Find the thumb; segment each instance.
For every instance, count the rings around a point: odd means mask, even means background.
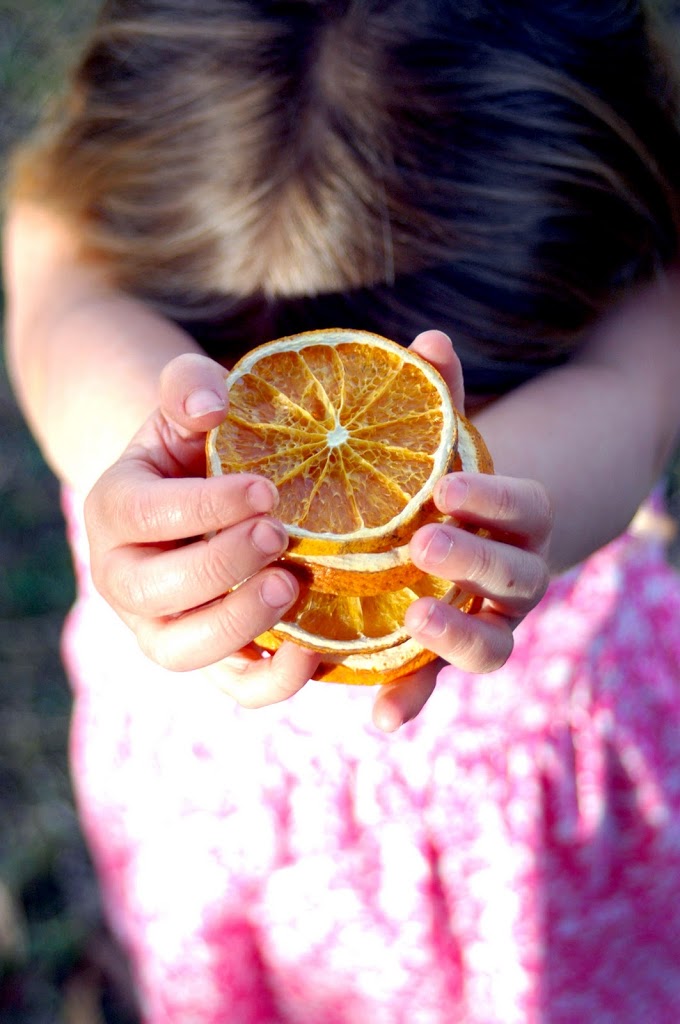
[[[465,397],[461,363],[453,348],[451,340],[444,332],[437,330],[427,330],[417,336],[411,346],[417,353],[428,361],[441,373],[450,389],[454,406],[459,412],[463,413]]]
[[[225,417],[227,408],[226,377],[225,369],[218,363],[198,353],[185,353],[171,360],[162,371],[160,379],[160,408],[164,417],[190,433],[204,432],[219,424]]]

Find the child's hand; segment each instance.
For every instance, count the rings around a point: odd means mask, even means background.
[[[270,516],[279,500],[274,485],[251,473],[204,479],[204,432],[221,422],[226,408],[223,367],[200,355],[185,355],[170,362],[162,374],[160,407],[145,423],[117,462],[101,477],[87,498],[85,512],[91,550],[93,579],[100,593],[134,632],[141,647],[151,659],[173,670],[199,669],[228,658],[220,673],[220,685],[243,705],[271,704],[296,692],[314,672],[319,656],[288,643],[272,658],[264,659],[236,653],[275,623],[298,596],[295,576],[279,568],[265,567],[285,549],[288,538],[281,524]]]
[[[501,667],[512,653],[514,627],[538,604],[548,585],[549,572],[546,560],[552,526],[552,507],[544,487],[535,481],[473,473],[453,473],[440,480],[435,490],[435,501],[440,511],[455,518],[460,525],[429,524],[417,530],[410,543],[411,559],[420,569],[457,583],[464,592],[482,597],[485,603],[477,614],[469,615],[432,598],[420,598],[407,609],[405,627],[418,642],[457,668],[482,674]],[[384,687],[376,701],[373,720],[388,732],[417,715],[433,691],[441,664],[433,663],[412,676]],[[462,409],[462,380],[458,361],[440,332],[428,332],[415,341],[419,352],[434,361],[450,385],[456,406]],[[481,537],[462,527],[483,528],[489,535]]]
[[[491,536],[483,538],[453,525],[429,524],[417,531],[410,543],[411,558],[420,569],[455,582],[466,592],[484,597],[483,609],[471,616],[432,598],[420,598],[407,609],[405,626],[417,641],[449,663],[467,672],[484,673],[501,667],[512,653],[513,631],[526,614],[538,604],[547,587],[549,576],[545,557],[551,529],[551,505],[543,488],[537,482],[506,477],[456,473],[441,480],[434,493],[438,508],[467,526],[484,527]],[[417,715],[432,692],[440,666],[435,663],[410,677],[385,687],[379,696],[374,713],[375,722],[388,732]]]

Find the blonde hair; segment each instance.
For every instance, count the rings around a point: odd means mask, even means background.
[[[560,5],[560,14],[523,2],[521,19],[510,3],[429,3],[422,0],[306,0],[260,3],[243,0],[115,0],[105,5],[59,110],[16,159],[13,191],[40,197],[77,222],[88,250],[107,260],[120,286],[144,297],[175,318],[200,324],[215,319],[262,323],[257,331],[327,325],[332,310],[349,321],[407,339],[414,326],[448,325],[461,346],[494,360],[554,361],[572,350],[580,334],[620,291],[675,257],[678,238],[678,196],[672,183],[680,155],[671,91],[639,4],[604,3]]]

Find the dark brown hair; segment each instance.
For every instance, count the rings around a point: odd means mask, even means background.
[[[370,327],[405,342],[426,325],[449,329],[462,353],[482,365],[521,363],[520,377],[571,352],[586,328],[621,291],[655,274],[677,255],[679,142],[667,70],[640,3],[454,0],[112,0],[105,5],[60,109],[18,160],[14,191],[41,196],[79,223],[86,246],[107,259],[120,286],[147,299],[219,350],[238,338],[251,344],[288,331],[329,325]]]

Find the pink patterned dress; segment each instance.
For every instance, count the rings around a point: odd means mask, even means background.
[[[66,498],[81,593],[67,625],[63,647],[75,690],[72,754],[77,797],[109,912],[132,958],[146,1024],[675,1024],[680,1018],[680,577],[667,565],[660,541],[631,531],[552,584],[545,599],[516,632],[516,651],[503,669],[484,677],[443,669],[436,692],[420,716],[393,736],[382,735],[369,724],[373,693],[366,689],[311,682],[291,701],[258,711],[242,710],[197,673],[174,675],[147,662],[127,629],[91,588],[78,503]]]

